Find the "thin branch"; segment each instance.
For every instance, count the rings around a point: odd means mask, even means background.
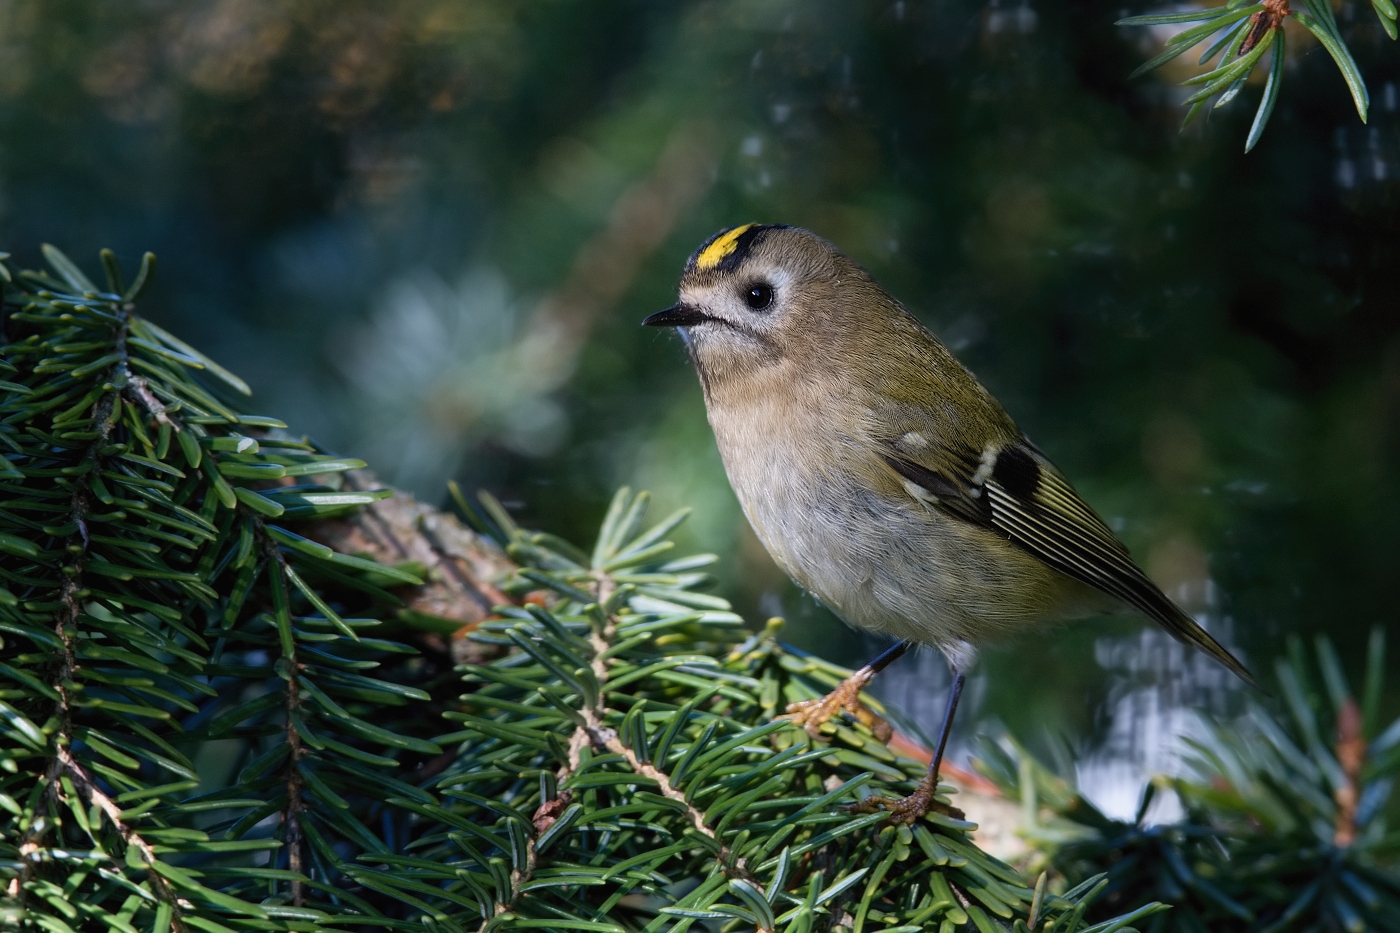
[[[60,607],[55,616],[55,633],[62,645],[62,653],[50,684],[58,696],[53,714],[59,725],[52,738],[54,752],[46,773],[46,797],[52,807],[60,801],[60,776],[67,775],[80,795],[107,817],[127,847],[134,847],[147,866],[147,876],[157,898],[171,905],[173,929],[180,933],[186,930],[178,900],[165,878],[155,871],[156,855],[151,845],[122,820],[122,811],[97,784],[71,752],[73,725],[69,689],[78,669],[74,643],[82,613],[81,590],[89,538],[86,522],[90,509],[87,486],[76,482],[70,501],[69,518],[76,527],[71,544],[78,547],[76,558],[64,571],[60,592]],[[87,450],[95,469],[101,469],[101,449],[107,445],[113,426],[113,393],[105,393],[94,405],[94,419],[98,433]],[[18,886],[21,895],[34,875],[34,858],[41,846],[48,821],[42,821],[24,842],[21,852],[26,855],[22,872],[23,884]],[[131,381],[126,344],[131,314],[130,308],[113,341],[120,356],[110,372],[114,382],[125,376]]]
[[[581,709],[586,724],[576,730],[575,739],[581,731],[596,745],[621,756],[633,771],[655,782],[663,796],[684,806],[687,818],[696,830],[720,845],[720,862],[726,874],[746,880],[752,880],[741,859],[735,861],[732,853],[706,821],[704,813],[690,802],[685,793],[672,784],[668,774],[651,764],[641,760],[633,749],[623,743],[615,730],[604,725],[605,716],[609,711],[603,701],[604,687],[608,679],[607,652],[615,635],[617,616],[608,614],[601,629],[590,632],[590,640],[594,653],[590,666],[599,684],[599,699],[596,706]],[[607,575],[599,574],[594,592],[600,606],[606,604],[616,591],[616,583]],[[571,741],[571,754],[575,744]]]
[[[150,414],[158,423],[171,426],[172,430],[178,432],[180,427],[169,415],[167,409],[154,395],[150,390],[144,378],[131,372],[124,360],[120,367],[125,371],[128,388],[136,397]]]
[[[1333,843],[1339,847],[1347,847],[1355,843],[1358,833],[1356,817],[1360,796],[1360,773],[1365,763],[1368,746],[1363,730],[1361,713],[1355,701],[1349,697],[1337,714],[1335,754],[1344,774],[1345,781],[1334,790],[1336,808]]]
[[[726,876],[753,881],[742,859],[735,859],[732,850],[722,842],[716,832],[707,822],[703,812],[692,804],[683,792],[672,784],[668,774],[639,758],[633,749],[622,742],[616,730],[603,724],[610,711],[603,700],[609,673],[606,654],[616,633],[617,614],[608,613],[599,627],[590,631],[589,641],[593,651],[590,668],[599,685],[597,702],[579,710],[584,722],[576,727],[568,742],[567,761],[556,773],[556,782],[562,785],[580,766],[583,747],[590,745],[619,755],[635,773],[656,783],[661,794],[684,807],[687,819],[695,830],[716,842],[720,849],[719,865]],[[525,869],[511,872],[512,895],[508,902],[497,903],[492,919],[513,909],[524,884],[530,880],[536,867],[535,847],[538,837],[550,827],[570,800],[566,789],[555,800],[542,802],[533,817],[535,832],[527,841]],[[606,605],[617,589],[616,582],[605,573],[595,576],[594,595],[599,606]],[[483,933],[490,924],[487,919],[477,932]]]
[[[301,815],[304,811],[303,782],[299,769],[299,763],[305,752],[301,736],[295,726],[295,717],[301,705],[300,692],[297,677],[302,670],[293,638],[290,652],[283,655],[289,666],[289,675],[286,681],[285,734],[288,750],[288,763],[285,780],[287,803],[282,812],[284,843],[287,847],[288,869],[300,875],[304,873],[304,852],[306,843],[301,825]],[[265,532],[263,522],[255,514],[252,518],[267,561],[276,563],[281,571],[277,584],[282,588],[281,598],[290,618],[291,593],[287,585],[287,568],[285,558],[272,538]],[[303,906],[305,902],[304,886],[300,880],[293,880],[289,883],[294,906]]]
[[[57,757],[62,769],[72,780],[79,793],[106,816],[128,846],[136,848],[147,866],[151,866],[159,859],[152,846],[122,820],[122,811],[108,795],[104,793],[67,748],[59,748]],[[164,878],[152,868],[148,868],[148,875],[160,899],[170,903],[177,911],[177,929],[183,929],[183,924],[178,921],[179,901]]]

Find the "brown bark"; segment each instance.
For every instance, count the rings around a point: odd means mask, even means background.
[[[1337,788],[1334,794],[1336,809],[1334,832],[1334,845],[1345,848],[1355,843],[1357,834],[1356,814],[1360,793],[1360,773],[1364,765],[1367,751],[1367,742],[1363,734],[1361,713],[1355,702],[1349,698],[1338,714],[1336,726],[1336,754],[1345,778],[1343,785]]]
[[[312,527],[307,535],[346,554],[366,556],[389,566],[413,561],[426,569],[424,586],[395,589],[407,605],[398,611],[405,622],[423,632],[448,639],[452,657],[457,663],[478,663],[496,654],[488,647],[462,637],[491,615],[494,607],[511,601],[494,585],[512,571],[514,565],[496,544],[463,525],[455,516],[420,502],[407,493],[396,491],[392,497],[375,503],[346,518],[323,521]],[[345,474],[346,485],[355,489],[379,489],[382,485],[368,469]]]

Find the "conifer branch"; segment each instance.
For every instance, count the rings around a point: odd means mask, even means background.
[[[743,867],[743,861],[735,859],[732,851],[721,841],[713,828],[707,823],[704,812],[694,806],[684,792],[677,789],[664,771],[640,760],[635,751],[623,743],[615,730],[606,727],[604,723],[609,711],[602,702],[608,678],[607,656],[615,640],[618,621],[617,612],[605,613],[601,631],[591,629],[589,635],[593,650],[591,666],[599,685],[599,704],[583,710],[588,734],[594,743],[622,757],[633,771],[655,782],[663,796],[680,804],[694,829],[719,844],[720,862],[726,874],[747,880],[752,880]],[[600,607],[609,605],[617,591],[617,582],[607,573],[596,574],[595,594],[597,603]]]
[[[1191,123],[1213,97],[1215,109],[1225,106],[1238,97],[1252,73],[1261,66],[1263,53],[1273,47],[1265,84],[1244,148],[1247,153],[1255,147],[1274,110],[1283,78],[1286,52],[1285,20],[1293,18],[1329,52],[1349,91],[1361,122],[1367,122],[1370,105],[1369,92],[1349,47],[1340,30],[1329,0],[1302,0],[1303,10],[1294,10],[1288,0],[1232,0],[1224,5],[1132,16],[1117,20],[1119,26],[1187,26],[1167,41],[1165,49],[1135,70],[1129,78],[1136,78],[1173,61],[1194,48],[1206,46],[1196,65],[1203,68],[1214,59],[1216,64],[1182,82],[1186,86],[1199,85],[1201,89],[1185,98],[1184,103],[1189,106],[1182,128]],[[1378,23],[1392,41],[1400,37],[1396,8],[1392,0],[1372,0]]]
[[[26,273],[6,288],[1,407],[0,503],[0,872],[0,918],[49,929],[192,930],[396,926],[406,914],[435,929],[526,929],[565,922],[589,929],[637,931],[712,919],[764,930],[812,929],[837,915],[914,926],[1025,916],[1032,894],[1013,870],[975,850],[957,820],[897,830],[842,811],[841,802],[915,781],[923,772],[857,726],[816,750],[770,715],[780,701],[807,694],[809,666],[766,636],[751,636],[722,600],[702,592],[708,558],[671,558],[666,537],[684,512],[643,529],[646,496],[620,492],[591,556],[559,539],[518,529],[497,502],[466,510],[471,532],[449,516],[378,487],[360,462],[330,455],[271,418],[239,414],[193,377],[197,371],[244,393],[242,380],[137,315],[122,294],[97,292],[69,259],[46,249],[54,273]],[[225,783],[197,771],[194,753],[210,742],[229,742],[240,757]],[[1043,905],[1060,933],[1073,933],[1087,889]],[[438,714],[462,728],[439,736]],[[281,817],[271,838],[258,829]]]
[[[158,899],[171,906],[173,929],[178,933],[185,931],[178,901],[166,880],[153,867],[158,858],[152,846],[124,821],[121,810],[72,754],[73,718],[70,694],[79,667],[74,647],[83,611],[83,572],[90,540],[86,521],[90,510],[89,488],[81,482],[73,482],[68,517],[73,529],[67,549],[75,558],[63,569],[58,610],[54,619],[54,633],[61,646],[61,655],[49,683],[57,697],[52,715],[58,726],[50,738],[52,755],[45,777],[45,796],[56,807],[62,794],[60,778],[66,775],[89,806],[96,808],[108,819],[127,847],[135,849],[147,868],[147,878]],[[115,394],[105,390],[94,404],[95,439],[88,445],[86,456],[91,472],[100,472],[105,459],[103,451],[111,439]],[[130,310],[115,330],[113,341],[117,358],[110,368],[112,385],[133,387],[127,352]],[[28,835],[20,851],[27,856],[16,891],[23,898],[33,878],[34,860],[49,824],[45,820]]]
[[[1248,714],[1233,722],[1208,724],[1207,742],[1190,741],[1184,777],[1159,777],[1145,787],[1133,822],[1109,819],[1075,789],[1073,779],[1053,773],[1013,740],[983,741],[975,765],[1010,797],[1020,797],[1037,816],[1020,830],[1054,871],[1072,883],[1102,878],[1106,888],[1093,921],[1147,898],[1171,899],[1175,908],[1158,922],[1162,933],[1192,933],[1205,929],[1241,929],[1253,932],[1334,929],[1336,917],[1347,917],[1349,930],[1386,930],[1400,913],[1400,872],[1395,871],[1393,834],[1387,832],[1385,800],[1400,771],[1400,718],[1385,726],[1379,714],[1386,634],[1379,628],[1372,633],[1359,700],[1329,640],[1319,636],[1310,657],[1296,638],[1274,668],[1281,695],[1272,703],[1252,703]],[[1171,788],[1185,805],[1186,815],[1177,823],[1154,825],[1145,820],[1159,788]]]
[[[121,809],[102,790],[66,747],[60,747],[57,752],[56,759],[62,771],[70,777],[75,787],[84,798],[106,816],[127,846],[136,850],[147,867],[147,878],[158,900],[172,907],[172,925],[176,933],[184,933],[186,927],[181,915],[182,905],[166,880],[154,867],[159,857],[149,842],[123,821]],[[56,780],[50,787],[57,787]]]

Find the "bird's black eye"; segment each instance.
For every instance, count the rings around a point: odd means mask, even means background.
[[[767,309],[772,303],[774,296],[772,287],[766,283],[760,282],[752,285],[744,292],[744,299],[747,305],[751,310],[760,311]]]

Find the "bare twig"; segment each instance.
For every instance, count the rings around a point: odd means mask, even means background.
[[[177,432],[181,429],[177,422],[171,419],[166,408],[155,396],[150,390],[144,378],[131,372],[124,358],[120,366],[127,379],[128,388],[147,411],[158,423],[170,426],[172,430]]]
[[[1238,55],[1241,57],[1250,53],[1269,30],[1282,28],[1283,19],[1291,14],[1289,0],[1263,0],[1262,9],[1250,17],[1251,30],[1240,47]]]
[[[1336,727],[1336,754],[1346,781],[1334,791],[1334,799],[1337,806],[1334,827],[1334,844],[1339,847],[1351,846],[1357,838],[1356,815],[1359,799],[1359,777],[1366,758],[1367,743],[1362,730],[1362,717],[1355,701],[1349,698],[1338,713]]]

